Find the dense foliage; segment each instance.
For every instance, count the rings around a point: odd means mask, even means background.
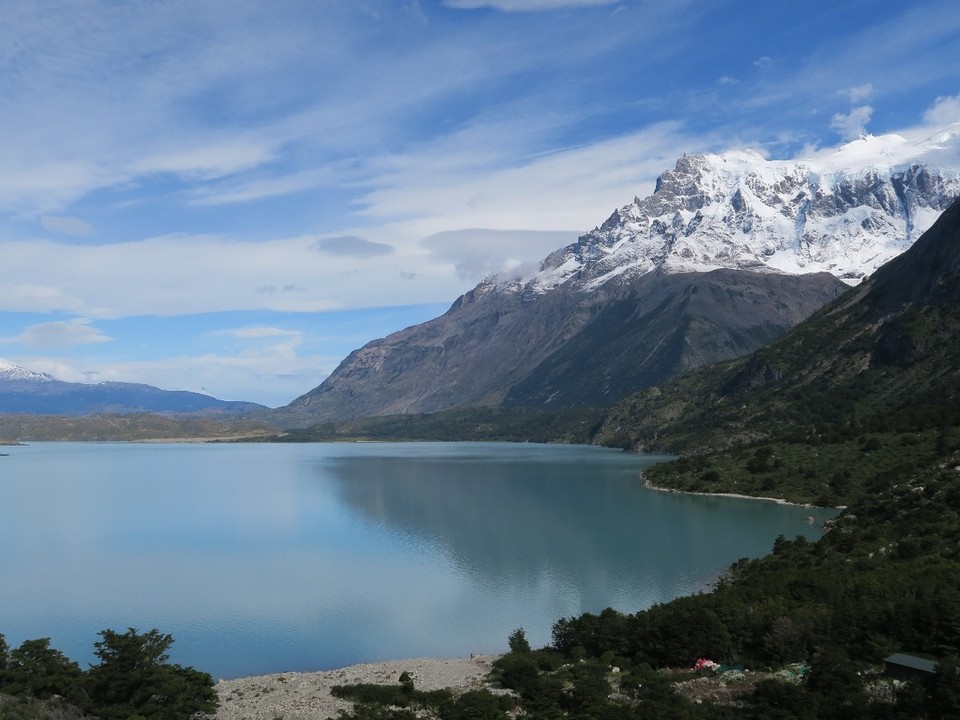
[[[712,592],[683,598],[628,615],[612,610],[562,619],[554,625],[552,646],[532,651],[521,629],[508,637],[509,652],[495,663],[494,681],[513,692],[523,718],[598,718],[606,720],[660,718],[781,719],[857,718],[881,720],[960,717],[960,679],[955,658],[960,654],[960,451],[945,453],[881,491],[861,495],[855,507],[843,512],[821,541],[778,539],[769,557],[738,561]],[[357,689],[346,695],[363,702],[352,718],[413,717],[395,713],[415,710],[443,720],[456,717],[449,702],[412,702],[411,692]],[[897,685],[882,675],[882,659],[895,651],[938,659],[938,671],[927,678]],[[503,708],[488,699],[469,717],[503,720]],[[699,657],[719,662],[721,669],[691,669]]]
[[[102,631],[94,652],[100,661],[84,672],[77,664],[49,645],[49,638],[24,641],[18,648],[10,649],[0,634],[0,718],[7,720],[47,717],[78,717],[82,711],[103,719],[186,720],[198,713],[208,713],[216,710],[218,703],[211,676],[192,668],[169,663],[167,652],[174,639],[154,629],[142,634],[131,628],[122,633],[111,630]]]

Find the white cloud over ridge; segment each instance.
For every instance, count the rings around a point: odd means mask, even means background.
[[[438,233],[422,239],[421,243],[436,258],[452,262],[459,277],[469,282],[477,282],[488,276],[506,274],[521,274],[538,266],[538,261],[553,251],[575,241],[581,232],[513,230],[465,229]]]
[[[849,140],[854,139],[867,133],[866,127],[870,120],[873,113],[873,108],[867,104],[859,107],[852,108],[850,112],[845,114],[841,113],[835,114],[831,119],[831,127],[836,130],[843,140]]]

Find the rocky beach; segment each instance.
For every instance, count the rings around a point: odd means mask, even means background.
[[[217,681],[215,688],[220,700],[220,708],[214,717],[219,720],[323,720],[336,717],[340,710],[350,710],[352,703],[332,696],[330,690],[333,686],[362,683],[397,684],[402,673],[408,672],[419,690],[451,689],[464,690],[482,688],[496,655],[478,655],[465,658],[400,660],[361,664],[335,670],[315,672],[291,672]]]

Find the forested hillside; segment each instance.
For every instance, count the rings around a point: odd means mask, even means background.
[[[414,718],[411,708],[421,701],[438,717],[533,718],[725,718],[803,720],[824,718],[925,719],[960,717],[960,402],[960,345],[960,204],[955,203],[912,249],[772,345],[743,360],[704,369],[629,399],[607,417],[598,436],[609,444],[684,452],[683,458],[648,470],[647,480],[658,486],[710,492],[736,492],[847,506],[818,543],[780,537],[767,558],[738,561],[712,590],[627,615],[613,610],[558,620],[550,647],[532,650],[520,629],[510,637],[511,652],[497,662],[496,678],[517,693],[512,703],[474,697],[469,715],[460,706],[407,695],[405,709],[365,706],[355,717]],[[936,670],[903,682],[884,674],[884,659],[895,652],[934,660]]]

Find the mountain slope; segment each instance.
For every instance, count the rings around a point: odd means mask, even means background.
[[[424,413],[478,405],[512,405],[560,409],[582,405],[606,405],[628,393],[696,366],[738,356],[763,345],[839,293],[839,276],[853,283],[911,245],[960,191],[960,126],[954,126],[922,142],[913,144],[895,136],[866,138],[810,160],[772,162],[750,153],[685,157],[659,179],[655,193],[616,211],[603,225],[546,258],[534,276],[516,279],[490,278],[463,296],[442,317],[373,342],[349,355],[323,384],[292,402],[288,410],[314,422],[403,413]]]
[[[728,270],[717,270],[709,273],[649,274],[632,283],[628,292],[604,302],[583,329],[512,387],[504,398],[504,405],[546,408],[609,405],[638,388],[654,385],[688,369],[739,356],[769,342],[841,292],[844,286],[827,272],[804,276],[766,275]]]
[[[628,398],[611,410],[600,434],[601,441],[648,449],[677,450],[728,446],[744,440],[783,439],[820,443],[825,438],[842,440],[872,432],[932,427],[947,428],[960,424],[960,287],[960,204],[957,200],[909,250],[880,268],[871,278],[822,309],[772,344],[745,358],[720,366],[708,367]]]
[[[265,409],[256,403],[220,400],[203,394],[185,391],[169,391],[143,384],[112,382],[92,384],[63,382],[45,373],[37,373],[0,360],[0,413],[54,415],[87,415],[105,413],[151,413],[156,412],[180,414],[196,413],[201,414],[238,413]]]
[[[293,402],[292,406],[324,421],[366,416],[433,412],[458,407],[501,404],[555,408],[610,404],[629,392],[700,364],[734,357],[765,343],[838,294],[844,285],[828,274],[792,278],[720,271],[676,276],[652,273],[626,285],[612,285],[588,294],[560,289],[529,304],[517,294],[475,292],[465,295],[443,317],[372,342],[351,354],[322,386]]]

